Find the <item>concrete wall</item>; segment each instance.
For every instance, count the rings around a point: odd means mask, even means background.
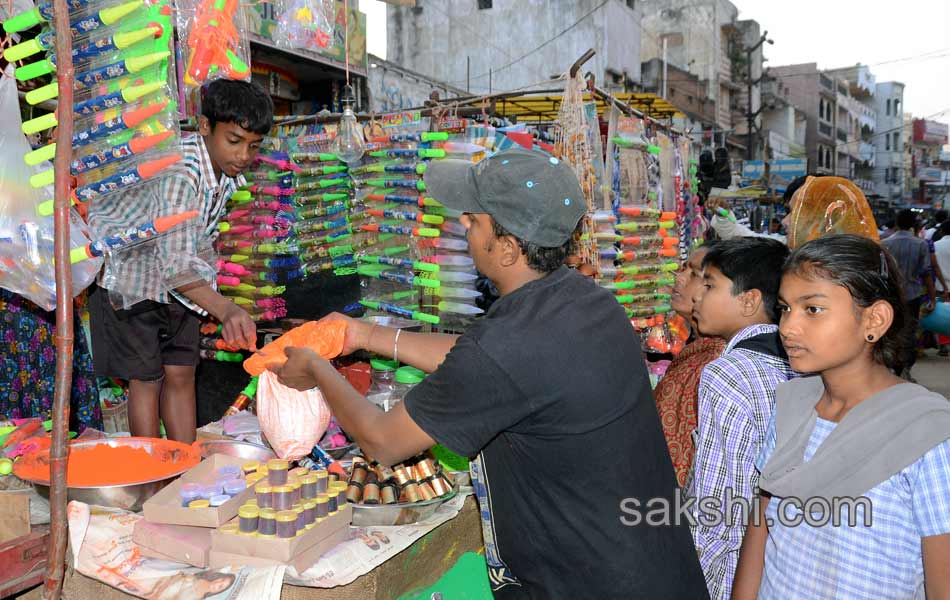
[[[493,0],[491,8],[479,9],[477,0],[417,0],[415,7],[387,6],[387,59],[408,69],[464,89],[469,85],[472,94],[512,90],[547,80],[566,71],[575,60],[591,47],[597,50],[595,57],[583,66],[583,70],[594,73],[599,83],[612,83],[612,73],[636,82],[640,77],[640,12],[621,0],[610,0],[600,9],[601,0],[552,1],[544,0]],[[561,36],[556,36],[574,23],[578,24]],[[465,78],[468,63],[470,83]]]
[[[373,55],[369,55],[368,85],[369,89],[369,110],[377,112],[387,112],[422,106],[433,90],[438,91],[442,100],[465,95],[464,90],[431,79]]]

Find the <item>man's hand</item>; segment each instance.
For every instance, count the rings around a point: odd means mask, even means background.
[[[936,299],[928,299],[921,307],[921,315],[925,315],[929,314],[935,310],[936,306]]]
[[[303,347],[286,347],[284,352],[288,359],[282,366],[271,368],[283,385],[302,391],[306,391],[318,386],[316,375],[317,370],[321,362],[328,362],[311,349]]]
[[[348,355],[358,350],[363,350],[368,349],[369,341],[369,336],[374,326],[365,322],[337,312],[334,312],[324,317],[319,321],[342,321],[346,323],[346,327],[343,348],[341,354]]]
[[[232,303],[225,311],[220,320],[222,324],[222,336],[226,344],[234,347],[256,352],[256,325],[246,311]]]

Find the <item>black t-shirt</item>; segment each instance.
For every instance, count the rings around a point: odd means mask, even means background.
[[[636,334],[611,294],[576,272],[564,267],[497,300],[488,313],[461,337],[439,368],[407,394],[404,405],[414,421],[435,440],[461,455],[480,456],[471,464],[482,512],[487,562],[496,598],[604,598],[705,599],[706,588],[686,522],[677,526],[625,526],[622,521],[621,501],[634,496],[644,506],[650,498],[665,498],[672,508],[676,483]]]

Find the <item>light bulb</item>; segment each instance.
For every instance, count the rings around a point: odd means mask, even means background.
[[[356,162],[362,158],[365,152],[365,144],[362,130],[351,107],[346,106],[340,121],[336,139],[336,153],[339,159],[346,163]]]

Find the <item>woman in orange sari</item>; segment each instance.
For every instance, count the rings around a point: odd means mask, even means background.
[[[699,381],[703,368],[710,362],[720,356],[725,346],[725,341],[717,338],[693,337],[692,341],[674,359],[654,391],[654,395],[662,425],[667,441],[678,484],[684,486],[696,451],[691,434],[697,425],[697,397]],[[677,275],[672,296],[672,308],[685,319],[691,320],[694,291],[702,284],[702,260],[712,245],[708,243],[693,250],[688,262]]]

